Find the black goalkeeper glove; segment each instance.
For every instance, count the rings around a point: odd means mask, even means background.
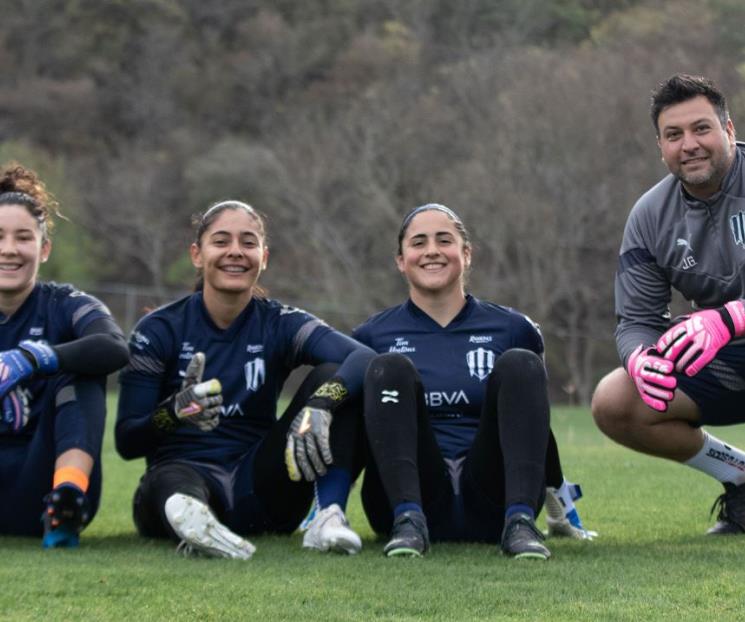
[[[206,362],[204,353],[199,352],[194,354],[187,368],[181,389],[162,402],[156,410],[153,416],[153,422],[156,428],[165,431],[170,431],[183,424],[191,425],[203,431],[212,431],[219,423],[219,416],[222,411],[222,404],[221,385],[219,380],[215,378],[202,382],[202,378]]]
[[[348,391],[339,378],[333,378],[320,386],[308,401],[307,405],[296,415],[289,429],[285,453],[285,461],[290,479],[296,481],[306,480],[313,481],[327,473],[327,466],[332,464],[333,458],[330,446],[330,428],[332,421],[332,411],[348,398]]]

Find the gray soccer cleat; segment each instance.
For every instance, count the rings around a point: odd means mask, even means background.
[[[516,513],[507,519],[502,535],[501,548],[505,555],[518,559],[527,559],[548,560],[551,554],[547,547],[543,544],[544,536],[536,527],[534,521],[528,514]]]
[[[393,524],[391,538],[384,548],[384,555],[388,557],[422,557],[429,548],[429,535],[425,516],[419,511],[406,511],[396,517]]]
[[[245,560],[250,559],[256,549],[251,543],[233,532],[220,522],[205,503],[193,497],[179,493],[175,493],[166,500],[165,511],[168,522],[182,541],[179,545],[178,550],[187,555],[194,553],[200,553],[210,557],[219,557]]]

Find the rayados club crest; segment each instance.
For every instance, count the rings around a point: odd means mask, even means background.
[[[251,391],[255,392],[263,385],[265,378],[265,362],[263,358],[254,358],[246,363],[244,367],[247,391]]]
[[[493,351],[483,348],[479,348],[466,353],[466,359],[470,375],[478,378],[483,381],[491,372],[493,368],[495,360],[495,355]]]

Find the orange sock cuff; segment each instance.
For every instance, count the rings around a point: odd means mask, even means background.
[[[89,486],[89,479],[88,475],[78,468],[73,466],[66,466],[57,469],[54,474],[53,485],[54,488],[66,483],[71,483],[79,488],[86,493]]]

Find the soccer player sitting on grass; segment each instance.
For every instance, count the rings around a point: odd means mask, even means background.
[[[349,527],[344,512],[351,482],[361,471],[362,420],[360,399],[364,372],[374,353],[306,312],[266,298],[257,283],[269,256],[264,218],[249,205],[236,201],[217,202],[195,221],[196,233],[190,256],[201,277],[196,292],[150,313],[139,322],[130,338],[131,363],[122,373],[116,432],[116,448],[125,459],[145,456],[148,467],[134,496],[134,520],[141,536],[181,539],[181,550],[238,559],[249,559],[256,549],[244,536],[269,531],[289,534],[299,526],[315,495],[319,509],[304,536],[303,547],[354,554],[362,548],[359,536]],[[275,416],[282,384],[295,367],[314,365],[280,419]]]
[[[0,514],[0,534],[41,536],[44,548],[77,546],[80,531],[90,522],[98,509],[101,489],[100,453],[105,421],[105,376],[126,364],[128,354],[124,336],[103,304],[71,286],[38,281],[39,265],[48,259],[51,249],[52,212],[57,204],[34,172],[12,163],[0,171],[0,412],[0,495],[6,507]]]
[[[640,198],[629,215],[623,238],[616,280],[617,346],[623,365],[601,380],[593,397],[592,412],[598,427],[609,437],[634,450],[683,463],[713,477],[724,485],[724,492],[718,499],[719,515],[709,534],[740,534],[745,532],[745,452],[702,430],[701,425],[726,425],[745,422],[745,241],[745,145],[737,142],[724,97],[707,78],[676,74],[663,83],[653,95],[651,113],[661,154],[670,174]],[[695,311],[684,317],[670,320],[671,287],[693,303]]]
[[[372,361],[365,379],[365,425],[373,460],[367,467],[362,493],[363,506],[374,530],[391,536],[383,551],[388,556],[420,556],[428,551],[430,539],[499,542],[504,554],[518,558],[549,559],[550,553],[534,519],[547,499],[549,534],[590,540],[596,533],[584,529],[574,506],[580,489],[564,480],[556,443],[550,430],[546,372],[543,361],[544,344],[538,328],[527,317],[511,309],[480,300],[465,293],[465,275],[471,264],[471,246],[467,230],[458,216],[444,205],[428,204],[415,209],[406,216],[399,232],[397,266],[408,282],[410,300],[376,315],[355,330],[352,336],[381,354]]]

